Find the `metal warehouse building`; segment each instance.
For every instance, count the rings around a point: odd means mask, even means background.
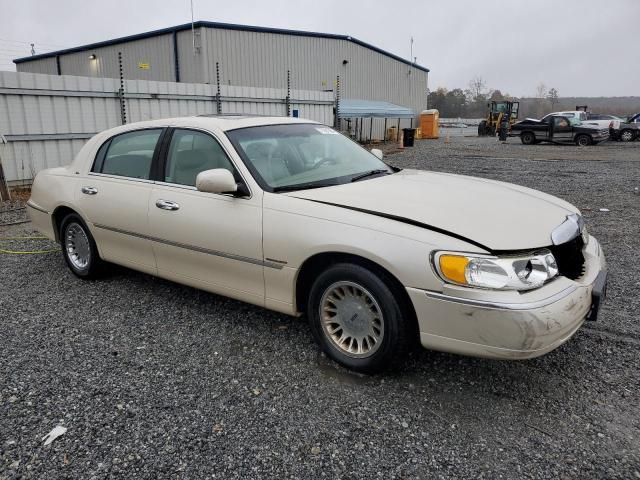
[[[341,99],[358,99],[383,101],[410,108],[417,114],[427,107],[428,69],[350,36],[208,22],[202,21],[73,48],[14,60],[18,71],[48,74],[119,78],[121,67],[123,78],[177,82],[235,85],[253,87],[288,88],[288,74],[290,88],[309,90],[336,90],[336,78],[340,78],[339,94]]]

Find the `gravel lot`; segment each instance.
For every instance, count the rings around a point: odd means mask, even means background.
[[[640,301],[640,196],[633,189],[640,186],[640,144],[611,144],[589,147],[501,144],[492,139],[454,137],[450,141],[419,141],[415,147],[387,157],[396,166],[462,173],[518,183],[558,195],[582,208],[591,232],[600,239],[610,264],[609,296],[598,323],[585,325],[568,344],[542,358],[519,362],[481,360],[428,351],[414,352],[403,368],[370,378],[343,371],[318,353],[305,322],[117,267],[104,281],[84,282],[70,275],[59,253],[36,255],[0,255],[0,478],[385,478],[523,478],[640,479],[640,328],[638,324]],[[31,250],[55,248],[50,242],[35,239],[4,241],[0,248]],[[29,223],[0,227],[0,238],[34,234]],[[47,447],[42,437],[59,424],[69,430]],[[21,212],[1,212],[0,224],[21,220]]]

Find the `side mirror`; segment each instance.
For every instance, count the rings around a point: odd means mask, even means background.
[[[374,149],[371,150],[371,153],[375,156],[380,160],[383,160],[384,155],[382,151],[382,150],[374,148]]]
[[[235,180],[232,173],[228,170],[219,168],[220,169],[212,169],[199,172],[196,178],[196,187],[198,191],[217,194],[230,193],[234,193],[238,192],[238,185]]]

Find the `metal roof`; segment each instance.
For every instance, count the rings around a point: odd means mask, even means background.
[[[349,41],[391,58],[422,71],[429,72],[429,69],[355,38],[347,35],[334,34],[254,26],[204,21],[198,21],[193,24],[194,28],[204,27],[209,28],[279,34],[296,36],[315,37]],[[66,49],[25,57],[14,59],[13,63],[18,64],[40,59],[49,58],[70,53],[80,52],[102,47],[163,35],[186,30],[191,30],[192,24],[189,23],[171,27],[113,39]]]
[[[368,118],[372,117],[381,118],[411,118],[415,117],[415,113],[412,109],[387,102],[355,99],[341,99],[339,103],[338,114],[339,118]]]

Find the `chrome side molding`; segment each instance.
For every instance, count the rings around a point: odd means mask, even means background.
[[[439,292],[429,291],[425,291],[426,296],[432,298],[444,301],[474,306],[482,308],[504,310],[529,310],[544,307],[560,300],[577,290],[578,286],[571,285],[561,291],[547,298],[532,302],[518,303],[509,303],[486,301],[474,299],[450,296]]]

